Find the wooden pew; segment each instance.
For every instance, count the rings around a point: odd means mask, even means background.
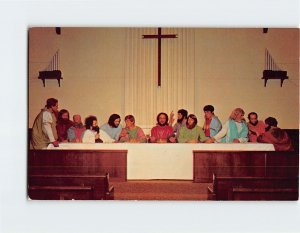
[[[233,188],[229,194],[229,200],[298,200],[298,189],[294,188]]]
[[[298,178],[282,177],[218,177],[213,173],[213,185],[208,187],[208,199],[210,200],[298,200]],[[272,197],[271,192],[276,193],[282,193],[279,195],[274,194]],[[248,199],[247,196],[246,192],[248,192]],[[284,194],[286,191],[286,195]]]
[[[29,175],[28,180],[28,195],[30,199],[39,200],[59,200],[63,199],[88,200],[114,200],[114,187],[109,185],[109,175],[107,174],[102,176],[96,175]]]

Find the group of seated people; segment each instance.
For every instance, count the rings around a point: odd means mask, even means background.
[[[248,123],[244,118],[245,113],[243,109],[239,108],[234,109],[230,115],[228,120],[222,125],[218,117],[214,115],[214,108],[211,104],[203,107],[205,121],[203,127],[199,127],[197,117],[193,114],[188,114],[187,110],[183,109],[178,110],[177,115],[177,120],[174,125],[174,113],[170,112],[170,118],[166,113],[162,112],[157,115],[157,123],[151,130],[151,135],[145,135],[142,128],[135,125],[135,119],[133,115],[129,115],[125,116],[125,127],[120,126],[121,118],[118,114],[113,114],[109,117],[108,122],[99,127],[96,116],[87,116],[83,125],[81,118],[78,114],[73,116],[73,121],[70,120],[69,112],[65,109],[58,111],[58,101],[53,98],[48,99],[45,107],[36,118],[32,129],[31,148],[36,149],[41,149],[46,147],[51,143],[55,146],[59,146],[59,142],[88,143],[110,143],[115,142],[126,143],[144,143],[148,142],[155,143],[212,143],[216,142],[227,143],[242,143],[251,142],[272,143],[276,150],[293,150],[291,141],[285,131],[277,127],[278,123],[276,119],[272,117],[268,117],[265,122],[259,121],[257,113],[253,112],[248,114]]]

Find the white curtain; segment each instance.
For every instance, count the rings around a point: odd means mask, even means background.
[[[194,53],[194,29],[162,28],[162,34],[177,34],[177,38],[172,38],[162,39],[161,50],[161,86],[159,87],[157,82],[158,78],[157,72],[158,60],[158,43],[157,39],[143,39],[143,35],[154,35],[158,33],[158,28],[127,28],[125,67],[125,81],[124,85],[125,91],[125,115],[131,114],[135,116],[137,124],[145,128],[150,127],[156,124],[156,117],[159,112],[166,112],[168,115],[173,110],[176,118],[177,110],[182,108],[187,109],[190,113],[194,113],[194,79],[194,68],[195,64]]]

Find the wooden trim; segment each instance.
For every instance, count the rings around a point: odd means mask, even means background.
[[[86,153],[90,152],[91,153],[100,151],[98,152],[110,153],[108,152],[121,153],[127,153],[128,151],[129,150],[112,149],[54,149],[56,150],[41,149],[37,150],[31,149],[30,148],[29,152],[43,152],[56,151],[73,152],[82,152]]]
[[[90,190],[94,189],[90,186],[31,186],[27,189],[32,190],[80,190],[78,191],[82,190],[84,191],[86,190]]]

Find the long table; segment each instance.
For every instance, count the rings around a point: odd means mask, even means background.
[[[51,145],[44,152],[57,151],[57,156],[72,152],[72,153],[87,154],[90,150],[90,153],[98,154],[102,151],[126,151],[127,153],[126,164],[121,166],[125,166],[127,180],[138,180],[161,179],[192,180],[199,181],[197,177],[195,177],[195,170],[197,163],[195,166],[195,159],[193,155],[193,151],[206,151],[208,158],[210,154],[221,153],[233,153],[231,152],[241,153],[245,152],[247,158],[248,157],[254,156],[259,159],[263,159],[266,152],[274,151],[274,148],[272,144],[249,143],[243,144],[216,144],[218,143],[210,144],[156,144],[146,143],[142,144],[116,143],[90,144],[76,143],[61,143],[57,149]],[[201,181],[211,181],[207,179],[200,180]],[[117,173],[115,168],[113,175]],[[109,155],[105,158],[109,160]]]

